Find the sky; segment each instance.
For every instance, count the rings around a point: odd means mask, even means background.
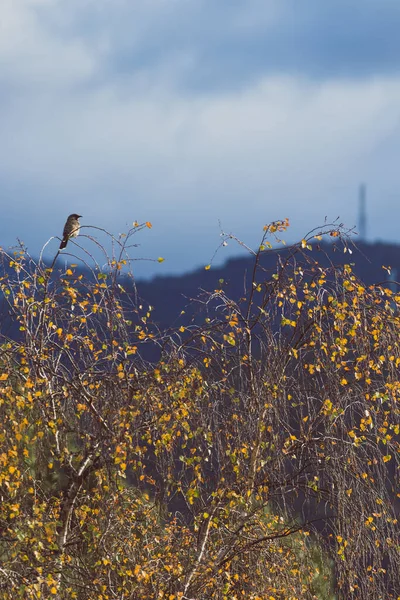
[[[399,242],[400,152],[400,2],[394,0],[134,0],[0,0],[0,199],[1,203],[0,246],[7,249],[22,239],[31,255],[53,255],[67,215],[74,212],[82,214],[83,232],[109,244],[97,227],[117,235],[128,230],[134,221],[153,223],[134,237],[134,272],[140,277],[186,272],[208,264],[220,242],[221,230],[235,235],[251,247],[257,247],[265,223],[289,217],[291,225],[286,240],[301,239],[307,231],[337,217],[348,227],[357,226],[358,190],[361,181],[367,184],[368,238]],[[218,253],[215,264],[240,253],[241,248],[231,242]],[[80,242],[87,251],[96,252],[93,240],[81,238]],[[161,264],[145,260],[161,256],[166,260]]]

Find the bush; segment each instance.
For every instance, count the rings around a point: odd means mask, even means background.
[[[0,584],[4,598],[68,598],[207,599],[394,598],[400,564],[395,498],[398,493],[400,354],[398,342],[400,296],[380,286],[366,287],[354,276],[351,266],[321,268],[311,238],[330,235],[346,249],[348,243],[342,231],[328,227],[294,245],[284,259],[278,253],[275,273],[264,272],[261,255],[269,251],[270,237],[286,229],[287,221],[265,226],[262,242],[255,253],[251,286],[239,303],[225,296],[224,287],[197,298],[205,317],[167,332],[156,329],[149,308],[139,303],[131,280],[124,273],[133,231],[115,241],[116,251],[102,270],[94,263],[91,277],[84,278],[76,265],[63,270],[34,261],[22,249],[11,255],[3,252],[2,292],[12,323],[18,323],[18,335],[2,337],[0,388],[1,431],[0,478]]]

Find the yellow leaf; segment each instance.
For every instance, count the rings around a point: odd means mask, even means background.
[[[0,381],[3,381],[8,379],[8,374],[6,373],[4,373],[0,375]]]
[[[147,221],[149,222],[146,222],[146,227],[150,229],[152,228],[152,226],[151,222]]]
[[[392,456],[390,455],[385,455],[383,458],[383,460],[385,463],[391,460]]]
[[[205,270],[209,270],[211,267],[210,263],[209,265],[207,265],[205,266]]]
[[[229,319],[229,325],[232,327],[237,327],[238,323],[238,318],[237,314],[232,314]]]
[[[165,259],[162,257],[158,257],[157,261],[160,263],[164,262]]]

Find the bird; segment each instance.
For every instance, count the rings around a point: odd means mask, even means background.
[[[74,213],[69,215],[65,224],[63,231],[63,238],[60,245],[60,250],[65,248],[70,238],[73,238],[78,236],[80,230],[80,226],[79,219],[83,216],[78,214]]]

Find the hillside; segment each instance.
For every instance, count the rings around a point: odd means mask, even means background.
[[[224,290],[228,297],[237,300],[244,294],[245,286],[249,284],[253,267],[253,258],[249,257],[230,259],[221,267],[206,270],[202,268],[179,276],[159,276],[150,281],[138,281],[137,286],[140,297],[154,307],[154,319],[163,326],[171,326],[177,323],[188,322],[196,310],[196,306],[191,301],[199,296],[200,290],[210,291],[221,287],[222,279]],[[369,285],[389,281],[390,277],[396,280],[396,271],[400,275],[400,245],[379,242],[373,243],[362,242],[350,248],[352,253],[344,253],[343,249],[333,244],[322,244],[314,247],[314,253],[320,265],[326,267],[330,263],[341,265],[348,263],[354,264],[353,268],[356,275],[365,283]],[[291,249],[285,249],[278,251],[271,251],[262,255],[261,265],[265,270],[265,278],[271,277],[276,272],[278,256],[282,261],[290,254]],[[383,267],[391,267],[391,277],[387,270]],[[182,310],[185,310],[185,315],[179,316]]]

